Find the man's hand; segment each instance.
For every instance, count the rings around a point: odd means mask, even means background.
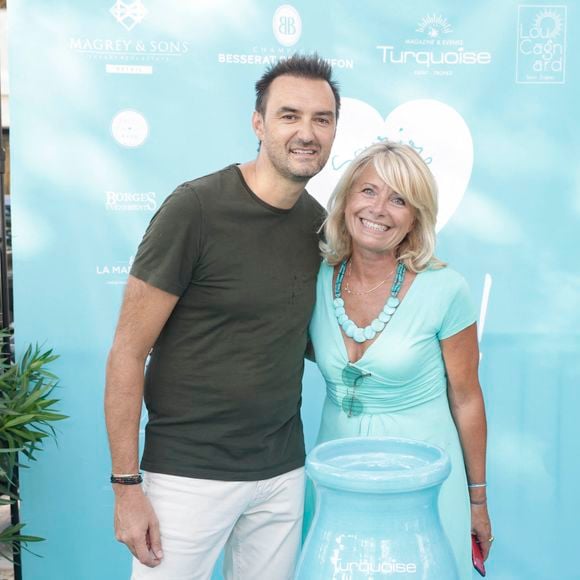
[[[155,567],[159,565],[163,556],[158,519],[149,500],[143,492],[140,485],[134,485],[126,486],[115,484],[115,536],[118,541],[125,544],[136,558],[143,564],[149,567]]]
[[[138,471],[138,456],[139,426],[143,397],[144,370],[146,358],[177,302],[179,297],[156,288],[133,276],[129,275],[119,321],[107,365],[107,380],[105,398],[105,413],[112,458],[112,473],[131,474]],[[115,530],[117,540],[125,544],[141,563],[150,567],[159,565],[162,555],[158,520],[148,499],[139,485],[129,485],[113,484],[116,497],[115,508]]]

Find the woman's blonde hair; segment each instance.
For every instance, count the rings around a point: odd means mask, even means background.
[[[345,223],[345,210],[349,194],[354,182],[362,171],[372,163],[379,177],[391,188],[399,194],[414,211],[414,221],[413,228],[395,250],[396,258],[404,264],[408,270],[419,272],[428,268],[441,268],[446,265],[436,258],[434,254],[436,240],[435,229],[437,213],[437,186],[432,174],[426,164],[416,151],[411,146],[386,141],[368,147],[352,161],[340,179],[329,201],[329,213],[324,225],[325,241],[321,242],[322,255],[330,265],[336,265],[352,254],[352,240]]]

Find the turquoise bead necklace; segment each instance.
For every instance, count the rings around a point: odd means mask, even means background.
[[[346,335],[354,340],[358,343],[362,343],[368,340],[373,340],[386,326],[391,319],[400,303],[398,296],[404,280],[406,269],[403,263],[398,263],[390,294],[383,308],[377,317],[367,326],[363,328],[358,327],[348,316],[345,311],[344,302],[341,296],[341,291],[343,279],[347,268],[348,259],[344,259],[340,266],[335,283],[335,297],[333,303],[337,320]]]

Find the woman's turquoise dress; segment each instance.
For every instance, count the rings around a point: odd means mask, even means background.
[[[388,325],[353,366],[365,376],[355,387],[343,384],[343,370],[349,363],[345,343],[334,313],[333,268],[324,262],[318,275],[316,304],[309,330],[317,363],[326,382],[327,395],[324,404],[318,439],[319,443],[339,438],[357,436],[397,436],[429,442],[444,448],[451,458],[452,470],[441,491],[439,505],[441,520],[454,551],[461,579],[472,579],[470,506],[463,457],[456,427],[449,409],[446,374],[439,341],[451,337],[475,322],[476,317],[465,280],[450,268],[423,271],[417,275]],[[343,397],[354,395],[363,403],[362,415],[348,417],[342,407]],[[311,520],[313,509],[313,493],[307,493],[306,523]]]

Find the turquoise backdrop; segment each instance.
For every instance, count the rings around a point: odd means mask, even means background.
[[[343,166],[365,145],[387,138],[411,143],[430,164],[441,189],[438,255],[465,275],[480,305],[481,375],[489,418],[489,499],[496,540],[487,575],[493,580],[566,580],[580,577],[575,557],[580,482],[580,305],[580,167],[578,163],[579,17],[577,1],[530,5],[508,0],[457,2],[450,0],[292,1],[291,5],[269,0],[20,0],[9,3],[9,34],[15,318],[17,349],[34,340],[51,346],[62,356],[53,370],[61,377],[62,410],[71,417],[58,428],[58,445],[50,442],[31,470],[22,470],[22,515],[29,531],[48,539],[36,548],[42,558],[24,553],[24,580],[120,580],[129,577],[129,552],[113,539],[109,460],[102,411],[104,367],[131,258],[153,212],[178,183],[255,156],[257,143],[250,126],[254,83],[267,64],[296,52],[317,51],[332,62],[344,96],[344,109],[328,168],[312,181],[310,190],[324,203]],[[324,387],[317,370],[309,364],[305,375],[303,413],[309,447],[315,439]]]

